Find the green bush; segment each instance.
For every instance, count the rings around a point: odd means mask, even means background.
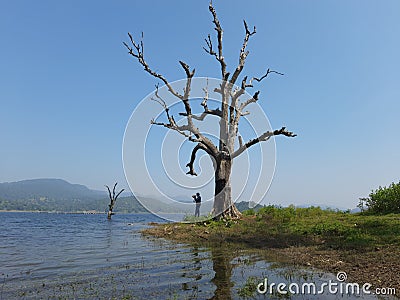
[[[243,215],[248,216],[254,216],[256,212],[255,211],[255,210],[251,208],[251,209],[246,210],[242,212]]]
[[[346,225],[342,223],[338,222],[334,222],[332,223],[319,223],[314,226],[311,231],[315,234],[321,235],[332,236],[332,235],[339,236],[346,236],[349,231],[349,227]]]
[[[369,213],[378,214],[400,213],[400,182],[396,184],[392,183],[389,187],[380,187],[376,190],[371,192],[369,196],[366,200],[366,204]]]

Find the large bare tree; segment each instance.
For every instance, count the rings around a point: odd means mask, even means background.
[[[183,103],[184,111],[178,114],[186,119],[185,124],[178,125],[165,101],[158,94],[158,85],[153,99],[162,105],[168,122],[162,122],[150,121],[155,125],[159,125],[178,132],[195,144],[191,154],[190,160],[187,165],[189,169],[187,174],[195,176],[194,164],[198,150],[205,151],[213,161],[215,180],[213,214],[215,218],[239,218],[241,214],[237,209],[231,199],[231,175],[233,159],[255,144],[269,140],[273,136],[282,135],[293,138],[297,135],[283,127],[277,130],[267,131],[259,136],[244,143],[238,132],[239,123],[242,116],[250,113],[244,109],[250,104],[258,101],[260,92],[256,91],[253,96],[244,101],[239,101],[240,96],[245,95],[246,89],[252,88],[255,81],[260,82],[273,73],[284,75],[278,72],[268,69],[264,75],[260,77],[243,76],[240,83],[236,84],[242,72],[249,52],[247,48],[248,41],[256,32],[256,28],[250,29],[244,20],[245,35],[239,55],[239,61],[232,73],[227,71],[227,65],[223,53],[223,30],[211,1],[209,8],[216,33],[216,48],[210,35],[205,39],[206,45],[204,51],[217,60],[221,73],[221,85],[213,91],[219,93],[221,98],[220,106],[214,109],[209,108],[207,104],[208,93],[205,89],[205,96],[202,102],[203,112],[197,115],[192,113],[191,101],[190,96],[193,78],[195,74],[195,69],[191,69],[184,61],[178,61],[186,74],[185,88],[182,93],[174,89],[173,85],[161,74],[155,71],[147,63],[144,56],[143,33],[140,41],[136,42],[129,32],[130,44],[123,42],[128,51],[128,53],[142,65],[145,71],[165,84],[170,94]],[[219,118],[219,142],[217,146],[196,126],[195,121],[205,121],[208,114]],[[235,150],[235,140],[238,145]]]

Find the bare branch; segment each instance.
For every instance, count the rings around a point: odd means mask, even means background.
[[[230,124],[234,124],[237,115],[238,117],[238,114],[240,118],[240,113],[238,113],[237,100],[238,102],[239,97],[243,95],[245,92],[246,87],[248,87],[247,82],[247,76],[245,76],[242,81],[241,83],[241,87],[233,92],[233,94],[231,98],[230,113]],[[236,116],[235,114],[236,112]]]
[[[173,95],[182,100],[184,96],[174,90],[168,81],[163,75],[156,72],[151,69],[146,61],[145,62],[144,55],[143,33],[142,31],[142,39],[139,44],[135,42],[131,34],[128,31],[128,35],[131,42],[132,46],[129,46],[127,43],[123,42],[123,43],[128,50],[128,53],[133,57],[137,59],[140,64],[144,67],[144,70],[154,77],[159,79],[164,82],[164,83],[168,88],[168,89]]]
[[[160,97],[159,98],[158,92],[155,92],[155,94],[156,98],[151,97],[150,100],[151,100],[158,103],[159,104],[165,109],[163,110],[167,110],[168,109],[165,101]],[[156,86],[156,87],[158,91],[158,86]]]
[[[207,53],[213,56],[218,60],[218,56],[216,52],[214,51],[212,41],[209,33],[206,40],[205,38],[205,41],[207,45],[208,49],[204,47],[203,48]]]
[[[238,135],[239,147],[239,148],[243,146],[243,140],[241,135]]]
[[[151,124],[165,127],[169,129],[177,131],[180,134],[187,138],[188,138],[189,141],[201,143],[205,146],[210,153],[211,155],[216,156],[218,152],[218,150],[211,140],[200,133],[198,128],[194,126],[193,122],[191,122],[185,125],[179,126],[175,123],[175,120],[173,123],[169,123],[157,122],[155,120],[151,120]]]
[[[253,95],[253,97],[244,102],[238,107],[236,101],[237,103],[237,99],[232,99],[232,100],[231,104],[233,104],[234,104],[234,108],[232,105],[230,107],[230,122],[229,139],[231,147],[233,147],[233,143],[238,132],[238,129],[240,117],[250,114],[251,113],[247,111],[243,112],[244,108],[250,104],[258,101],[259,90]],[[242,93],[239,91],[244,91],[243,87],[242,89],[237,92],[233,97],[237,95]],[[242,83],[245,83],[245,78]],[[236,112],[235,116],[233,112],[234,111]],[[233,151],[233,149],[230,150]]]
[[[172,126],[176,126],[176,123],[173,117],[169,113],[169,109],[165,102],[161,97],[158,92],[159,90],[158,83],[156,86],[155,96],[156,98],[151,97],[150,100],[154,101],[160,104],[163,108],[165,112],[168,119],[170,125]]]
[[[185,71],[186,75],[187,75],[186,84],[184,90],[184,94],[182,100],[184,104],[187,115],[188,123],[190,125],[192,125],[191,113],[191,109],[189,101],[189,99],[191,88],[191,82],[195,72],[194,68],[191,72],[188,65],[182,61],[179,61],[179,62]]]
[[[157,122],[154,119],[150,121],[151,124],[161,126],[175,131],[187,138],[192,142],[202,143],[207,149],[211,155],[216,156],[218,151],[216,147],[212,142],[212,141],[199,132],[199,129],[194,126],[193,122],[188,122],[188,124],[179,126],[176,123],[172,115],[169,119],[169,123]],[[167,109],[166,111],[168,111],[168,107]]]
[[[251,36],[255,34],[256,32],[256,28],[254,25],[253,30],[251,33],[250,30],[249,31],[248,26],[245,20],[243,20],[246,32],[246,36],[250,37]],[[242,48],[243,50],[244,51],[247,45],[248,39],[249,38],[245,39],[244,43]]]
[[[247,82],[248,77],[246,76],[242,79],[241,86],[241,88],[234,92],[232,98],[232,104],[235,104],[237,100],[240,96],[244,94],[245,90],[249,87],[253,87],[253,81],[261,82],[264,79],[270,74],[273,73],[280,75],[284,75],[285,74],[272,70],[268,69],[266,73],[262,77],[258,78],[256,77],[252,77],[248,83]]]
[[[255,81],[260,82],[270,74],[273,73],[280,75],[284,76],[283,75],[285,74],[272,70],[268,69],[266,73],[266,74],[263,75],[263,76],[259,78],[255,77],[251,78],[251,79],[247,85],[247,87],[253,87],[253,83],[252,85],[253,80],[257,80]]]
[[[241,104],[238,110],[238,113],[241,114],[244,108],[249,105],[249,104],[254,103],[258,101],[258,96],[260,92],[261,91],[257,91],[253,96],[253,97],[247,100]]]
[[[239,63],[232,76],[229,82],[233,85],[236,81],[238,77],[243,69],[249,51],[246,50],[247,45],[250,37],[256,33],[256,29],[255,25],[254,28],[252,32],[248,29],[248,25],[244,19],[245,35],[242,47],[240,51],[239,59]]]
[[[203,96],[203,101],[201,102],[201,106],[203,106],[204,110],[204,111],[200,116],[192,115],[192,118],[199,121],[203,121],[207,115],[213,115],[217,116],[222,117],[222,113],[220,109],[219,108],[215,109],[209,109],[207,103],[207,102],[209,98],[208,83],[208,78],[207,81],[207,85],[203,90],[205,94],[204,98]],[[183,116],[187,116],[187,113],[179,113],[179,115]]]
[[[184,104],[186,113],[180,115],[186,116],[188,121],[187,125],[178,126],[173,116],[169,114],[169,109],[165,102],[158,93],[158,85],[156,86],[155,97],[150,99],[160,104],[163,108],[166,114],[168,119],[168,123],[156,122],[154,119],[150,121],[151,124],[156,125],[162,126],[176,131],[180,134],[189,139],[189,141],[202,143],[214,156],[217,154],[217,149],[210,139],[207,138],[200,133],[199,129],[195,127],[192,121],[192,115],[189,100],[191,85],[191,80],[194,75],[195,70],[190,71],[189,67],[185,62],[180,61],[180,63],[187,75],[186,85],[184,90],[184,94],[181,99]],[[213,113],[217,114],[217,111],[209,111],[209,113]]]
[[[234,100],[236,104],[238,98],[245,93],[246,88],[248,87],[252,87],[252,85],[248,84],[247,81],[248,76],[245,76],[242,80],[240,89],[238,89],[233,93],[232,100]]]
[[[233,153],[231,157],[234,158],[241,154],[243,152],[248,148],[260,142],[269,140],[272,136],[283,135],[289,137],[293,137],[298,136],[292,132],[288,131],[287,131],[285,127],[280,128],[282,129],[272,131],[268,131],[256,138],[251,140],[245,144],[243,146],[243,144]]]
[[[247,76],[244,77],[241,83],[241,88],[233,92],[231,99],[230,112],[230,124],[234,125],[238,123],[240,116],[248,115],[250,112],[243,112],[243,109],[248,105],[257,101],[258,97],[259,91],[250,99],[240,105],[239,109],[237,106],[237,102],[240,96],[244,94],[247,87],[253,87],[253,81],[261,82],[264,79],[271,73],[275,73],[279,75],[283,75],[285,74],[272,70],[268,69],[265,75],[259,78],[255,77],[251,78],[249,82],[247,82]]]
[[[179,62],[185,71],[185,72],[187,76],[187,78],[192,78],[194,76],[195,70],[194,68],[191,72],[189,66],[184,62],[183,61],[179,61]]]
[[[207,111],[208,109],[207,103],[209,98],[208,81],[208,77],[206,80],[206,84],[207,83],[205,88],[203,88],[204,94],[203,101],[201,102],[201,106],[203,106],[204,110]]]
[[[221,66],[221,73],[223,78],[225,77],[226,71],[226,63],[223,56],[222,46],[223,44],[222,43],[223,31],[219,21],[215,10],[212,4],[212,2],[210,2],[209,6],[209,10],[211,13],[213,17],[213,23],[215,24],[215,28],[213,28],[217,31],[218,53],[215,52],[212,46],[210,35],[208,35],[208,41],[206,38],[207,47],[208,45],[208,50],[204,48],[207,53],[216,57],[217,61],[219,61],[219,62]]]
[[[192,118],[199,121],[203,121],[207,115],[214,115],[220,117],[222,116],[222,113],[220,109],[218,108],[214,110],[211,110],[207,108],[205,108],[205,110],[202,114],[198,116],[196,115],[192,115]],[[187,116],[187,113],[179,113],[179,115],[183,116]]]
[[[205,95],[201,104],[202,107],[203,105],[204,110],[202,114],[200,116],[192,115],[192,118],[199,121],[203,121],[207,115],[214,115],[220,117],[222,117],[222,113],[220,109],[219,108],[215,109],[209,109],[207,103],[209,95],[208,88],[208,79],[207,82],[207,87],[202,89],[205,93]],[[187,113],[178,113],[183,116],[187,116]]]
[[[117,181],[114,185],[113,190],[113,199],[115,199],[115,189],[117,185]]]
[[[123,188],[117,195],[116,194],[115,201],[116,201],[119,196],[124,190]]]
[[[192,136],[193,132],[188,125],[178,126],[177,127],[176,123],[173,124],[169,123],[157,122],[153,120],[152,120],[149,122],[153,125],[163,126],[164,127],[175,131],[187,138],[188,138],[189,141],[196,142],[201,142],[201,139],[199,139]],[[189,133],[185,132],[188,131]]]
[[[208,150],[203,144],[200,143],[196,145],[192,151],[191,157],[189,163],[187,163],[186,167],[189,167],[189,171],[185,174],[193,175],[191,176],[197,176],[197,174],[194,170],[194,162],[196,158],[196,154],[199,149],[206,151],[209,155],[210,153]]]
[[[109,186],[105,185],[106,189],[107,188],[109,195],[110,201],[112,198],[111,192]]]
[[[230,120],[231,129],[229,134],[230,140],[234,139],[234,138],[237,133],[240,117],[250,114],[250,112],[244,110],[249,104],[254,103],[258,101],[259,91],[255,92],[253,97],[240,104],[238,108],[237,102],[239,97],[244,94],[246,87],[253,87],[252,83],[254,79],[259,82],[266,78],[269,74],[274,73],[281,75],[285,75],[284,74],[268,69],[265,75],[260,78],[254,77],[247,83],[247,76],[244,77],[241,84],[241,88],[234,92],[231,98],[230,115]]]

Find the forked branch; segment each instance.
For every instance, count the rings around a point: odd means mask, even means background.
[[[106,189],[107,188],[109,195],[110,200],[113,202],[111,202],[113,205],[119,196],[124,190],[125,189],[123,189],[117,193],[117,196],[115,191],[117,184],[117,182],[116,182],[113,187],[112,192],[112,194],[110,189],[109,186],[105,185]]]
[[[158,103],[163,106],[168,119],[168,123],[160,122],[158,122],[153,119],[149,122],[153,125],[163,126],[164,127],[175,131],[182,135],[190,141],[193,142],[202,142],[201,138],[196,138],[195,134],[195,130],[193,130],[191,126],[187,125],[183,125],[179,126],[176,123],[174,118],[169,113],[169,109],[165,104],[165,102],[159,101],[153,98],[150,99]]]
[[[175,120],[173,116],[169,113],[169,108],[164,100],[160,96],[158,92],[158,86],[156,86],[155,97],[150,99],[156,102],[162,106],[166,114],[169,123],[158,122],[153,119],[149,122],[153,125],[163,126],[164,127],[175,131],[182,135],[190,141],[193,142],[200,143],[206,148],[208,152],[215,156],[217,154],[217,150],[216,146],[212,142],[212,141],[199,132],[198,128],[194,126],[193,122],[191,121],[192,115],[188,116],[187,113],[179,113],[182,115],[186,115],[188,123],[184,125],[178,125]]]
[[[283,135],[289,137],[293,137],[298,136],[292,132],[286,130],[286,127],[282,127],[281,129],[272,131],[268,131],[264,133],[258,137],[249,141],[245,144],[244,144],[239,140],[239,144],[241,144],[237,150],[232,154],[232,158],[234,158],[238,156],[247,149],[256,144],[260,142],[266,141],[270,139],[272,136]]]
[[[159,87],[157,83],[156,88],[156,90],[154,94],[155,96],[155,98],[151,97],[150,100],[154,101],[161,105],[163,108],[166,114],[169,123],[168,123],[170,127],[177,127],[177,125],[174,118],[169,112],[169,108],[166,103],[164,99],[159,95]]]
[[[272,70],[268,69],[264,75],[259,78],[257,77],[253,77],[247,82],[248,77],[246,75],[243,79],[241,83],[241,87],[233,91],[231,100],[230,111],[230,124],[237,125],[241,116],[249,114],[249,112],[243,112],[243,109],[248,105],[257,101],[258,97],[259,91],[256,92],[253,97],[249,99],[238,107],[237,103],[240,96],[242,96],[245,92],[246,88],[253,87],[253,81],[261,82],[263,79],[267,78],[269,74],[274,73],[279,75],[283,75],[285,74]]]
[[[249,104],[257,102],[260,91],[256,91],[253,96],[244,102],[240,104],[240,105],[237,109],[236,115],[234,120],[233,125],[238,125],[240,117],[249,113],[247,113],[243,111]]]
[[[144,70],[154,77],[159,79],[167,86],[169,91],[175,96],[180,99],[183,100],[183,95],[174,90],[166,78],[161,74],[154,71],[150,68],[148,64],[145,60],[144,55],[143,32],[142,34],[142,38],[140,42],[138,43],[137,44],[130,33],[128,33],[129,38],[132,46],[129,46],[126,42],[122,42],[128,50],[128,52],[132,57],[136,58],[139,63],[144,67]]]
[[[269,74],[274,73],[280,75],[284,76],[283,75],[285,74],[272,70],[271,70],[268,68],[267,72],[262,76],[259,78],[255,77],[251,78],[248,84],[247,83],[247,87],[253,87],[253,81],[256,80],[258,82],[260,82],[268,76]]]
[[[230,84],[234,85],[236,81],[244,67],[246,59],[249,53],[249,52],[246,48],[250,37],[256,33],[256,28],[254,25],[253,31],[250,31],[247,24],[245,20],[242,22],[244,23],[245,31],[245,35],[242,47],[240,51],[239,60],[238,66],[236,68],[230,80]]]
[[[208,83],[208,78],[207,81],[207,85],[203,90],[205,94],[201,103],[201,105],[204,109],[204,110],[201,115],[197,116],[198,115],[192,115],[192,118],[199,121],[203,121],[207,115],[214,115],[220,117],[222,117],[222,112],[219,108],[215,109],[209,109],[207,103],[209,98]],[[179,115],[183,116],[187,116],[187,113],[179,113]]]
[[[242,95],[243,95],[247,87],[253,87],[253,81],[261,82],[263,79],[267,78],[269,74],[273,73],[284,76],[284,74],[277,71],[272,70],[268,69],[266,73],[262,76],[260,78],[256,77],[252,77],[247,83],[248,76],[245,76],[242,81],[241,84],[241,88],[234,92],[232,96],[232,100],[235,101]]]

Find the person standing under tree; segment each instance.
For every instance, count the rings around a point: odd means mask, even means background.
[[[200,193],[197,192],[196,195],[194,195],[192,196],[194,200],[192,201],[196,203],[195,211],[195,217],[199,217],[200,216],[200,212],[201,198]]]

